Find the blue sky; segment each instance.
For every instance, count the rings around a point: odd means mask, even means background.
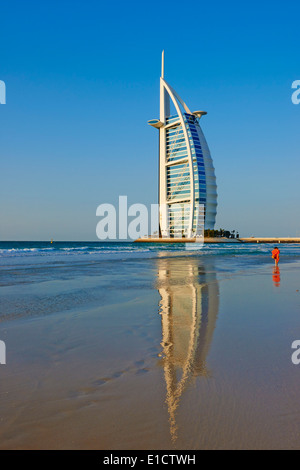
[[[300,6],[298,2],[265,1],[239,2],[165,1],[139,2],[65,1],[17,1],[1,2],[0,59],[0,79],[5,81],[7,89],[7,104],[0,106],[0,240],[96,240],[96,207],[102,203],[118,203],[118,195],[128,195],[128,203],[157,203],[158,133],[146,123],[149,119],[158,117],[161,50],[165,49],[165,78],[193,110],[204,109],[209,113],[201,121],[215,165],[219,199],[216,228],[237,229],[242,236],[300,236],[299,204],[300,200],[300,105],[291,104],[292,82],[300,79],[299,52],[299,22]]]

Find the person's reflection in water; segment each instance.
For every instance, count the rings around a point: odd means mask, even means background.
[[[162,324],[162,351],[160,355],[165,377],[167,391],[166,402],[168,408],[171,438],[174,443],[177,438],[176,412],[186,386],[197,376],[209,376],[206,364],[206,359],[211,343],[218,313],[219,303],[219,291],[214,268],[211,262],[205,264],[198,259],[188,258],[184,259],[167,258],[158,260],[158,290],[161,297],[159,308]]]
[[[280,286],[280,269],[278,265],[273,268],[273,281],[275,286],[278,287]]]

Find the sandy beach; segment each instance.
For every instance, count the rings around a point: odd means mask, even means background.
[[[53,259],[49,256],[2,258],[3,269],[0,278],[0,339],[6,343],[7,363],[0,366],[0,420],[0,449],[9,449],[299,449],[300,418],[297,392],[300,385],[299,367],[291,362],[291,343],[300,337],[299,311],[300,303],[300,253],[287,251],[276,272],[266,247],[264,252],[242,253],[200,253],[156,251],[152,257],[143,252],[136,257],[124,252],[115,258],[96,255],[74,257],[61,254]]]

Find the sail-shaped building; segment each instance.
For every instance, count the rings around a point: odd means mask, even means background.
[[[217,193],[216,180],[213,163],[207,143],[199,123],[201,117],[207,113],[203,111],[192,112],[169,84],[164,80],[164,51],[162,57],[162,69],[160,81],[160,118],[147,121],[150,125],[158,129],[159,133],[159,231],[161,237],[178,237],[193,238],[203,235],[203,229],[214,229],[217,204]],[[171,116],[170,103],[174,104],[175,111]]]

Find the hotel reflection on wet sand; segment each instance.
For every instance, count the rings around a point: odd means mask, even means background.
[[[1,338],[7,343],[7,365],[1,366],[0,449],[187,449],[299,449],[300,422],[299,407],[300,369],[291,362],[292,342],[300,338],[299,314],[300,290],[299,282],[300,260],[291,259],[275,268],[268,254],[212,256],[163,254],[152,258],[141,258],[112,261],[82,261],[48,265],[42,258],[40,266],[7,268],[11,277],[10,285],[1,285]]]
[[[174,258],[166,258],[158,261],[158,280],[157,287],[161,297],[159,312],[161,316],[162,334],[162,341],[161,364],[163,368],[166,385],[166,402],[169,415],[171,441],[176,444],[178,427],[176,423],[176,412],[183,394],[185,390],[196,376],[209,376],[209,371],[206,365],[206,359],[212,340],[218,314],[219,300],[219,291],[217,279],[212,264],[203,264],[199,260],[191,259],[189,263],[185,265],[185,273],[182,272],[182,260]]]

